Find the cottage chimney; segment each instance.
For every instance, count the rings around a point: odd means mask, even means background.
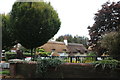
[[[64,44],[67,45],[68,45],[67,37],[65,35],[64,37]]]

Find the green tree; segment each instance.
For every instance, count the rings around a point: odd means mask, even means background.
[[[120,49],[119,51],[120,47],[120,33],[118,32],[111,32],[109,33],[103,37],[103,39],[101,41],[101,47],[107,50],[106,51],[105,53],[106,53],[112,56],[116,59],[120,60]]]
[[[74,36],[73,39],[74,44],[75,43],[79,43],[84,45],[84,46],[88,47],[88,41],[89,39],[87,37],[83,36]]]
[[[64,35],[62,35],[57,38],[56,41],[60,41],[63,42],[65,38],[66,39],[67,39],[69,43],[74,41],[71,40],[73,39],[72,35],[68,34]]]
[[[56,41],[60,41],[63,42],[66,37],[69,43],[77,43],[82,44],[87,47],[87,43],[89,39],[87,37],[81,36],[73,36],[69,34],[65,35],[62,35],[57,38]]]
[[[62,41],[63,43],[64,39],[64,36],[63,35],[59,36],[57,39],[56,37],[56,41]]]
[[[17,42],[12,31],[11,25],[12,26],[10,22],[10,16],[8,15],[2,14],[2,49],[4,50],[8,50],[14,46],[16,43],[17,45]]]
[[[16,35],[16,37],[20,44],[21,43],[25,48],[30,49],[31,49],[31,54],[32,52],[34,47],[35,48],[36,48],[44,44],[55,35],[58,31],[60,27],[60,25],[61,23],[57,13],[50,4],[51,3],[41,2],[15,2],[12,8],[11,15],[12,22],[14,26],[13,25],[14,32]],[[32,56],[32,54],[30,55]]]
[[[106,2],[106,3],[102,5],[102,9],[98,11],[99,12],[95,14],[95,19],[94,17],[95,22],[91,28],[89,25],[88,30],[89,28],[89,34],[91,39],[90,41],[90,45],[94,45],[94,50],[98,52],[98,54],[100,54],[104,51],[101,50],[100,44],[100,40],[101,40],[103,35],[113,31],[119,31],[120,27],[120,2],[114,3],[116,2],[109,3],[111,2]]]

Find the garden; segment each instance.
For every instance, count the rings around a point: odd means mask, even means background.
[[[101,56],[101,59],[103,60],[96,60],[97,56],[96,57],[94,53],[90,53],[86,56],[67,56],[42,56],[37,58],[32,61],[33,60],[28,61],[24,59],[23,60],[15,59],[17,57],[12,57],[12,61],[11,58],[6,62],[9,62],[10,64],[10,68],[8,69],[4,69],[0,74],[3,74],[3,78],[119,78],[120,66],[120,61],[116,60],[109,56]],[[29,53],[23,54],[27,56],[30,56]],[[14,53],[5,52],[8,54],[12,54]]]
[[[5,56],[2,60],[3,61],[7,61],[2,63],[1,62],[0,67],[4,68],[0,72],[2,78],[63,78],[111,78],[118,79],[120,75],[120,43],[120,11],[120,2],[115,3],[115,2],[110,3],[108,2],[102,5],[102,9],[98,11],[99,12],[95,14],[95,19],[94,17],[95,22],[92,27],[88,26],[90,38],[88,46],[90,46],[92,50],[88,52],[87,56],[50,56],[51,52],[46,52],[43,50],[36,49],[46,43],[49,40],[57,33],[60,28],[61,22],[59,18],[58,14],[53,8],[50,3],[47,3],[43,1],[44,2],[25,2],[23,3],[19,2],[15,2],[10,13],[11,14],[4,15],[6,14],[1,14],[2,18],[2,49],[5,50]],[[10,52],[14,45],[18,44],[19,43],[26,49],[30,51],[25,51],[21,52],[17,49],[18,52]],[[17,54],[15,53],[19,53],[19,55]]]

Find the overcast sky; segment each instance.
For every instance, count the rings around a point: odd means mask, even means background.
[[[61,27],[57,34],[56,33],[55,37],[61,36],[59,35],[69,34],[73,35],[74,37],[74,35],[83,36],[89,37],[87,28],[90,24],[90,27],[94,22],[94,15],[100,8],[101,10],[101,5],[107,1],[109,1],[107,0],[44,0],[46,1],[50,1],[51,3],[51,4],[57,12],[61,21]],[[0,0],[0,13],[6,13],[10,12],[10,9],[11,11],[13,3],[17,0]],[[110,1],[118,1],[120,0],[108,0]]]

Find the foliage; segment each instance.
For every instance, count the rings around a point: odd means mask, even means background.
[[[6,54],[17,54],[15,52],[11,52],[7,51],[7,52],[4,53]]]
[[[62,35],[57,38],[56,41],[60,41],[63,42],[66,37],[69,43],[79,43],[84,45],[87,46],[87,43],[89,39],[87,37],[81,36],[73,36],[69,34],[65,35]]]
[[[86,55],[88,56],[95,56],[97,55],[93,52],[91,52]]]
[[[84,61],[83,61],[84,63],[91,63],[94,62],[96,60],[96,54],[94,52],[91,52],[87,54],[88,57],[85,58]],[[90,56],[90,57],[89,57]]]
[[[38,49],[36,49],[37,55],[40,55],[41,57],[50,56],[51,53],[49,52],[47,52],[43,49],[36,48]]]
[[[120,47],[120,33],[118,32],[112,32],[104,36],[102,40],[101,41],[101,47],[102,47],[106,49],[106,52],[104,52],[115,58],[119,60],[120,60],[120,49],[119,51]]]
[[[10,73],[10,71],[8,70],[2,70],[1,72],[0,70],[0,74],[5,74],[9,75]]]
[[[7,62],[9,59],[16,59],[16,54],[6,54],[5,58]]]
[[[16,53],[14,52],[7,52],[4,54],[6,54],[5,58],[7,62],[9,59],[16,59]],[[31,53],[23,53],[24,57],[30,57],[31,55]]]
[[[15,59],[16,57],[16,53],[14,52],[5,52],[5,60],[8,61],[10,59]]]
[[[89,25],[88,30],[89,28],[89,34],[91,39],[90,41],[90,45],[93,45],[94,46],[94,50],[96,50],[100,55],[101,51],[104,52],[104,50],[99,48],[101,48],[100,45],[99,39],[100,41],[103,35],[108,33],[112,31],[119,31],[120,27],[120,2],[114,3],[116,2],[108,3],[110,2],[106,2],[106,3],[102,5],[102,9],[98,11],[99,12],[95,14],[95,19],[94,17],[95,22],[91,28]]]
[[[58,31],[60,27],[60,23],[61,24],[57,13],[50,4],[46,3],[41,1],[42,2],[15,2],[12,8],[11,14],[11,18],[14,26],[13,25],[14,32],[16,35],[16,37],[20,44],[21,43],[25,48],[29,49],[32,49],[40,46],[44,44],[55,35]]]
[[[97,68],[102,68],[103,70],[108,69],[109,69],[113,70],[117,68],[117,65],[118,67],[120,62],[119,61],[114,59],[111,60],[107,59],[103,59],[105,60],[95,61],[94,63],[94,67]]]
[[[72,42],[73,42],[72,39],[73,38],[72,35],[68,34],[64,35],[62,35],[57,38],[56,41],[60,41],[63,42],[66,37],[69,43]]]
[[[10,50],[8,49],[12,48],[12,45],[13,47],[16,43],[17,45],[16,39],[15,38],[11,27],[12,25],[10,22],[10,18],[9,14],[7,15],[2,14],[2,49],[5,50]]]
[[[59,65],[63,63],[64,62],[60,59],[55,58],[51,59],[50,58],[48,59],[42,59],[40,58],[36,61],[38,62],[37,67],[36,73],[37,72],[38,73],[42,73],[42,76],[45,77],[45,74],[51,66],[52,69],[52,67],[55,68],[59,66]]]

